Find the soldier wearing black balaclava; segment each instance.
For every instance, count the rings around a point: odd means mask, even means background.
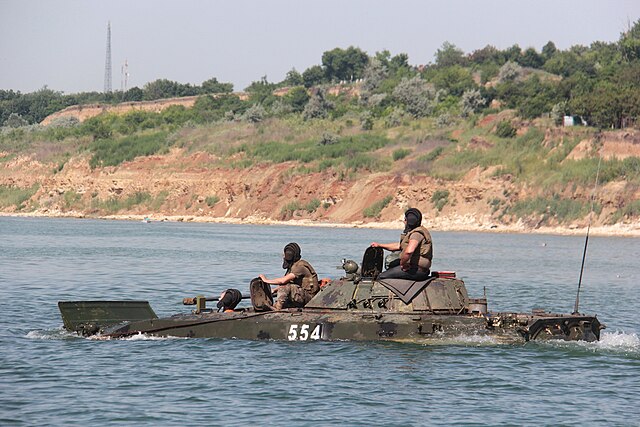
[[[319,284],[317,275],[314,269],[308,262],[301,258],[301,251],[300,247],[297,243],[293,242],[285,246],[283,252],[283,261],[282,268],[286,270],[285,276],[274,279],[267,279],[263,274],[259,277],[267,284],[279,285],[277,289],[277,297],[274,306],[276,310],[292,307],[303,307],[319,290]]]
[[[417,208],[410,208],[405,213],[405,228],[398,242],[383,244],[374,242],[370,245],[373,247],[379,247],[391,251],[400,251],[400,265],[390,268],[378,276],[379,279],[399,278],[418,281],[422,280],[426,280],[429,276],[433,254],[433,248],[431,235],[427,229],[421,225],[422,219],[422,214]]]

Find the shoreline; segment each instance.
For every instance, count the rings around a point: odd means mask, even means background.
[[[44,213],[40,212],[20,213],[0,212],[0,217],[66,218],[106,220],[127,221],[137,221],[144,222],[146,218],[151,222],[179,222],[264,225],[315,227],[326,228],[358,228],[381,229],[403,229],[403,224],[401,220],[386,222],[371,222],[357,221],[349,223],[341,223],[325,222],[306,219],[282,221],[253,216],[242,218],[179,215],[175,216],[167,215],[146,215],[132,214],[97,216],[87,215],[77,212],[68,212]],[[588,227],[541,227],[533,229],[518,223],[511,225],[503,225],[478,223],[475,219],[468,217],[454,219],[437,217],[433,219],[427,218],[423,223],[430,231],[455,232],[469,232],[507,234],[530,234],[572,236],[586,236]],[[602,237],[625,237],[636,238],[640,237],[640,222],[629,224],[617,224],[605,226],[591,226],[588,235]]]

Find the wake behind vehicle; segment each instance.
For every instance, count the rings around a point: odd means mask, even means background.
[[[327,284],[302,308],[272,310],[273,301],[270,286],[258,279],[252,280],[250,287],[251,307],[219,312],[206,307],[207,297],[187,299],[197,307],[190,313],[158,318],[147,301],[62,301],[58,303],[66,329],[86,336],[98,334],[110,338],[122,338],[140,334],[165,337],[220,338],[303,341],[326,340],[346,340],[367,341],[382,340],[420,342],[441,341],[462,336],[490,337],[498,342],[515,343],[535,340],[598,341],[603,327],[595,315],[549,313],[542,310],[534,310],[530,313],[500,312],[488,312],[486,298],[469,298],[464,282],[452,272],[433,272],[427,280],[417,282],[399,279],[378,280],[383,264],[383,249],[370,247],[366,250],[361,268],[353,261],[343,260],[344,276]]]

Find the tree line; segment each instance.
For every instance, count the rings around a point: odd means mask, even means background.
[[[539,51],[531,47],[523,49],[516,45],[501,50],[489,45],[469,53],[464,52],[453,44],[446,41],[437,51],[433,62],[422,66],[410,65],[407,54],[392,55],[389,51],[376,52],[372,57],[357,47],[337,48],[323,53],[320,63],[300,72],[292,68],[281,82],[269,82],[266,76],[250,84],[245,90],[250,96],[249,101],[241,101],[233,95],[233,85],[212,78],[199,85],[183,84],[165,79],[161,79],[121,92],[106,93],[90,92],[66,95],[48,88],[25,94],[11,90],[0,90],[0,125],[13,128],[38,123],[48,115],[72,105],[95,103],[114,103],[186,96],[200,96],[193,113],[180,113],[183,119],[199,122],[242,117],[250,121],[258,121],[269,115],[300,114],[307,118],[339,116],[349,111],[359,111],[363,127],[371,126],[374,119],[381,119],[390,125],[404,118],[434,117],[443,124],[455,118],[503,108],[515,109],[524,120],[549,115],[559,122],[564,115],[580,116],[580,121],[599,128],[620,128],[634,123],[640,115],[640,21],[637,21],[614,42],[595,42],[588,46],[577,45],[561,51],[551,40]],[[327,93],[326,85],[355,82],[359,84],[359,97],[357,102]],[[274,96],[274,91],[283,87],[291,88],[285,97]]]

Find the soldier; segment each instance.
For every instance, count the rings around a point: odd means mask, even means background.
[[[277,296],[274,308],[277,310],[290,307],[302,307],[308,303],[311,299],[320,289],[317,274],[311,265],[306,261],[301,258],[301,250],[297,243],[291,242],[284,247],[283,260],[282,268],[286,270],[285,276],[273,279],[268,279],[262,274],[259,276],[261,280],[268,284],[278,285],[277,289]]]
[[[398,242],[383,244],[374,242],[370,245],[373,247],[379,247],[391,251],[401,251],[400,256],[400,265],[390,268],[378,276],[379,279],[385,279],[398,278],[419,281],[426,280],[429,276],[431,266],[433,251],[431,235],[427,229],[421,226],[422,216],[421,212],[415,208],[410,208],[405,213],[405,228]]]

